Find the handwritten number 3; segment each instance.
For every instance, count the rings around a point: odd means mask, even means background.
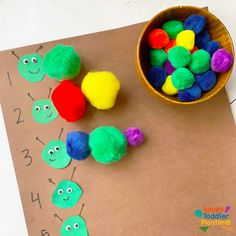
[[[21,109],[19,108],[15,108],[14,111],[15,113],[17,110],[18,114],[18,118],[17,119],[16,124],[19,124],[25,121],[21,119]]]
[[[28,165],[27,163],[26,166],[30,166],[32,162],[32,158],[33,160],[32,156],[29,155],[29,149],[25,148],[27,149],[25,149],[20,153],[25,153],[24,159],[29,159]]]

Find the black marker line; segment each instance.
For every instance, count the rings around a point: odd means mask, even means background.
[[[35,100],[28,91],[27,95],[34,101],[35,101]]]
[[[229,103],[230,104],[234,103],[236,100],[235,98],[234,100]]]
[[[59,220],[63,222],[63,220],[56,214],[54,214],[54,217],[59,219]]]
[[[19,57],[15,52],[16,51],[11,51],[12,55],[13,55],[19,59],[17,60],[21,59]]]
[[[74,174],[76,170],[76,167],[73,167],[73,171],[71,176],[71,180],[73,180]]]
[[[7,72],[7,75],[10,86],[12,87],[12,84],[9,72]]]
[[[44,47],[41,45],[40,45],[36,51],[37,52]]]
[[[83,203],[80,211],[79,215],[80,217],[84,208],[84,205],[86,204]]]
[[[48,100],[50,98],[52,89],[53,88],[49,87]]]
[[[38,137],[36,137],[36,141],[39,141],[41,144],[45,145],[45,143]]]
[[[59,141],[61,138],[61,136],[64,130],[64,128],[61,128],[61,130],[59,136]]]
[[[55,185],[57,184],[51,179],[53,178],[48,178],[49,183],[51,183]]]

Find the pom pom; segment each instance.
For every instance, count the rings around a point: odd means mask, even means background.
[[[162,91],[168,95],[174,95],[178,93],[178,90],[174,87],[172,83],[171,76],[169,76],[171,75],[167,76],[166,80],[162,87]]]
[[[195,42],[196,46],[200,49],[203,49],[207,47],[208,42],[210,42],[211,38],[211,37],[207,31],[205,30],[200,33],[196,35]]]
[[[195,32],[197,34],[201,32],[205,27],[206,23],[206,21],[205,17],[204,17],[200,15],[190,15],[184,22],[184,29],[191,30]]]
[[[213,55],[211,61],[211,66],[212,70],[216,72],[223,73],[230,69],[231,66],[233,62],[233,57],[231,53],[224,49],[218,49]]]
[[[164,30],[160,29],[154,29],[148,36],[148,41],[151,48],[153,48],[160,49],[164,47],[168,44],[169,40],[169,38],[167,34]]]
[[[89,72],[84,78],[82,82],[82,91],[91,104],[93,106],[99,109],[103,110],[110,109],[115,105],[117,96],[120,89],[120,83],[116,76],[112,73],[107,71],[102,71],[104,72]]]
[[[183,24],[181,21],[175,20],[171,20],[166,22],[165,22],[162,27],[166,32],[168,34],[169,38],[174,39],[175,39],[178,34],[184,29]]]
[[[122,156],[126,154],[127,150],[127,141],[125,135],[120,131],[116,128],[111,126],[104,126],[97,128],[90,133],[89,145],[91,150],[91,154],[92,154],[96,161],[105,164],[107,164],[119,161],[122,157]]]
[[[153,49],[151,50],[150,51],[150,61],[152,66],[158,66],[162,67],[166,61],[167,60],[167,56],[166,52],[162,49]]]
[[[86,103],[85,98],[79,87],[71,81],[66,80],[62,82],[54,89],[54,90],[52,94],[52,99],[53,103],[61,117],[70,122],[74,122],[77,121],[82,118],[85,112],[86,107]]]
[[[220,50],[221,46],[217,41],[212,41],[208,42],[206,47],[205,50],[209,52],[208,53],[210,54],[211,57],[219,48]]]
[[[189,52],[192,54],[198,50],[198,47],[194,46],[194,48]]]
[[[178,46],[171,48],[168,53],[168,59],[173,66],[173,67],[177,68],[184,67],[189,65],[191,61],[191,55],[189,51],[183,47],[181,46]]]
[[[217,81],[215,73],[213,71],[209,71],[205,73],[197,76],[196,77],[195,79],[197,84],[201,89],[201,90],[205,92],[210,90],[215,86]]]
[[[59,81],[72,79],[78,75],[81,67],[81,60],[79,56],[75,50],[72,46],[66,46],[58,44],[57,46],[52,49],[45,55],[44,60],[44,68],[47,74],[50,78],[53,78]]]
[[[192,87],[192,86],[194,82],[194,77],[193,75],[188,69],[184,68],[178,68],[171,76],[171,80],[175,88],[178,89],[182,90],[188,88]]]
[[[148,76],[148,80],[151,85],[156,89],[161,87],[164,83],[167,76],[166,70],[161,67],[152,67],[149,72]]]
[[[179,90],[178,95],[178,99],[182,102],[187,102],[194,101],[200,98],[201,96],[201,90],[196,84],[194,85],[190,88],[183,90]]]
[[[67,134],[66,142],[67,152],[70,157],[77,160],[83,160],[87,158],[90,154],[90,152],[91,152],[88,144],[89,142],[89,136],[87,133],[79,131],[74,131],[76,132],[71,132]]]
[[[170,75],[176,70],[172,65],[169,60],[167,60],[164,66],[164,68],[166,71],[168,75]]]
[[[200,74],[205,72],[209,70],[210,69],[210,65],[211,59],[210,54],[206,51],[202,49],[200,49],[198,50],[192,54],[192,60],[190,65],[189,66],[190,70],[194,73],[196,74]]]
[[[139,129],[135,127],[132,127],[128,128],[125,132],[124,130],[124,134],[126,138],[129,145],[133,146],[137,146],[143,143],[144,139],[144,136],[143,132]]]
[[[167,53],[169,50],[170,49],[176,46],[176,40],[173,39],[169,41],[169,42],[164,48],[164,49]]]
[[[188,50],[192,50],[194,47],[195,39],[195,35],[193,31],[191,30],[185,30],[181,32],[177,35],[176,41],[176,45],[179,46],[181,46],[187,49]]]

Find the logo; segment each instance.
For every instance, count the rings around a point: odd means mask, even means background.
[[[228,205],[224,207],[204,207],[200,209],[196,209],[195,212],[194,211],[196,217],[200,219],[200,225],[199,230],[206,232],[208,231],[210,227],[218,227],[223,230],[228,231],[232,231],[232,229],[230,215],[231,206]]]

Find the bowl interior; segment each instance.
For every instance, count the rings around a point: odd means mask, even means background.
[[[167,100],[175,103],[184,104],[189,104],[198,103],[206,100],[215,95],[219,90],[223,88],[229,78],[232,71],[232,66],[230,70],[225,73],[217,75],[218,81],[216,85],[213,89],[208,92],[204,93],[201,98],[195,101],[191,102],[180,102],[176,96],[171,96],[167,95],[160,90],[155,90],[149,83],[147,79],[147,75],[151,67],[149,60],[149,54],[150,48],[147,39],[150,32],[155,28],[161,28],[164,22],[175,19],[183,21],[191,14],[197,14],[201,15],[205,17],[207,22],[206,27],[210,34],[212,39],[217,41],[221,44],[222,48],[224,48],[234,55],[234,50],[232,40],[226,28],[222,22],[215,16],[206,10],[205,9],[189,6],[185,6],[181,7],[173,7],[165,10],[161,12],[151,19],[147,24],[143,30],[140,36],[138,45],[137,50],[137,55],[138,71],[139,75],[144,82],[149,91],[150,91],[156,95],[161,97]]]

